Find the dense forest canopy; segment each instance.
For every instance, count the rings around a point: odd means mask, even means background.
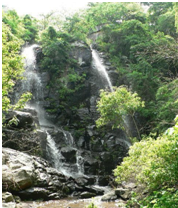
[[[104,52],[121,77],[125,78],[129,91],[136,92],[139,97],[144,103],[145,107],[136,110],[140,117],[144,119],[145,124],[139,133],[144,138],[150,134],[153,138],[144,140],[135,144],[130,151],[130,157],[124,161],[123,165],[114,171],[117,177],[121,176],[126,180],[133,176],[133,171],[136,171],[137,166],[134,166],[133,160],[138,160],[141,170],[136,180],[147,185],[151,195],[144,200],[143,204],[156,200],[146,207],[175,207],[177,193],[176,191],[178,175],[177,159],[176,155],[177,151],[177,128],[170,136],[163,133],[169,128],[175,125],[174,119],[178,113],[178,2],[145,2],[141,4],[133,2],[128,3],[114,2],[90,2],[87,9],[81,10],[74,14],[69,16],[53,12],[46,14],[42,14],[40,20],[28,15],[21,17],[13,10],[3,11],[2,18],[2,107],[3,114],[13,107],[10,102],[10,95],[16,82],[20,78],[23,71],[22,58],[19,54],[22,47],[26,44],[31,44],[36,43],[41,44],[43,55],[40,66],[43,71],[48,71],[51,77],[50,88],[54,85],[58,85],[58,96],[66,102],[72,93],[80,89],[86,76],[85,74],[78,74],[74,71],[72,66],[77,65],[76,61],[70,58],[69,53],[72,47],[72,42],[77,41],[82,41],[87,44],[93,44],[89,36],[93,33],[99,33],[98,38],[94,41],[98,50]],[[30,98],[30,94],[23,95],[20,104],[16,104],[16,108],[23,107],[25,102]],[[66,88],[62,83],[69,81],[74,82],[74,86],[73,90]],[[148,12],[144,12],[143,5],[149,6]],[[67,68],[69,73],[63,80],[62,77],[65,73]],[[168,174],[171,173],[171,182],[167,181]],[[156,152],[153,146],[159,150],[157,156],[152,153]],[[100,96],[106,99],[109,93],[106,93]],[[167,196],[168,205],[163,205]],[[127,169],[127,175],[123,176],[123,172]],[[114,115],[108,114],[106,120]],[[145,150],[147,158],[142,155]],[[163,163],[157,162],[160,157]],[[148,165],[146,170],[144,163]],[[132,169],[127,168],[130,164]],[[145,149],[149,148],[151,153]],[[159,138],[155,140],[158,134]],[[104,109],[100,108],[100,112]],[[109,100],[106,102],[113,102]]]

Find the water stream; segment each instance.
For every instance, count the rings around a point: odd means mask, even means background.
[[[122,200],[117,200],[114,202],[105,202],[101,201],[101,197],[100,196],[89,199],[81,199],[69,198],[57,200],[52,200],[45,202],[32,202],[22,203],[22,206],[20,207],[27,208],[64,208],[84,208],[88,207],[89,204],[94,203],[95,206],[97,206],[97,208],[125,208],[126,206],[124,201]]]
[[[98,72],[100,76],[100,80],[101,79],[103,84],[106,90],[108,87],[110,91],[113,91],[113,89],[111,81],[106,70],[106,68],[104,64],[103,64],[101,59],[98,53],[95,49],[92,49],[93,64],[94,66]]]

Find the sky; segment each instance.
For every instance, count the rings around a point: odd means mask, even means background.
[[[89,0],[76,0],[78,1],[72,0],[1,0],[2,4],[10,8],[15,10],[19,16],[22,16],[28,14],[32,15],[33,17],[40,18],[40,14],[46,14],[52,11],[67,11],[70,13],[86,7],[89,1],[90,2],[120,2],[118,1],[109,1],[99,0],[95,1]],[[126,2],[130,2],[129,0],[127,1],[123,1]],[[131,1],[131,2],[135,2],[134,1]],[[138,2],[139,1],[135,1],[136,2]]]
[[[73,11],[86,7],[87,3],[87,1],[81,1],[83,0],[78,1],[66,0],[28,0],[1,0],[2,4],[10,8],[10,9],[14,9],[17,13],[17,14],[21,16],[22,15],[29,14],[35,17],[39,17],[40,14],[46,14],[52,11],[60,11],[62,10]]]

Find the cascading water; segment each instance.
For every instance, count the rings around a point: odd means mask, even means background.
[[[24,76],[25,78],[22,83],[22,87],[21,92],[31,92],[33,96],[32,101],[34,101],[34,103],[36,103],[41,100],[43,100],[43,93],[41,81],[39,76],[38,76],[36,64],[36,58],[34,50],[39,47],[38,45],[34,44],[34,45],[24,48],[21,55],[24,57],[24,65],[25,69]]]
[[[46,147],[48,157],[50,157],[52,161],[54,167],[59,170],[61,169],[64,158],[61,154],[59,150],[56,148],[56,144],[54,140],[53,140],[51,136],[48,132],[49,131],[46,131],[47,135],[47,139],[48,145]]]
[[[65,140],[66,140],[66,145],[71,147],[72,148],[76,151],[76,163],[74,168],[70,168],[70,165],[65,162],[65,158],[64,157],[56,146],[55,142],[51,136],[48,131],[49,128],[55,128],[55,126],[45,118],[45,113],[44,109],[40,106],[40,100],[41,102],[44,98],[43,90],[41,80],[39,74],[37,70],[36,61],[35,51],[39,46],[35,44],[34,45],[25,47],[22,51],[22,54],[21,54],[24,59],[24,66],[25,70],[24,75],[23,73],[24,78],[21,84],[20,90],[16,95],[16,100],[20,97],[22,93],[29,92],[33,93],[32,94],[32,98],[30,102],[29,101],[25,108],[32,108],[36,110],[38,114],[38,117],[41,128],[46,132],[47,136],[46,141],[47,139],[47,144],[46,148],[47,156],[55,168],[63,173],[63,174],[68,176],[81,175],[83,174],[82,162],[81,162],[83,159],[80,153],[77,149],[75,144],[74,139],[71,134],[71,133],[58,128],[58,130],[62,132]]]
[[[93,64],[96,69],[100,75],[100,77],[102,80],[102,82],[105,88],[109,88],[110,91],[113,91],[112,84],[107,72],[105,66],[102,62],[96,50],[92,49]]]
[[[63,148],[60,151],[57,147],[55,142],[52,138],[50,134],[46,130],[47,136],[47,145],[46,147],[47,157],[51,159],[50,160],[54,167],[65,175],[67,176],[78,177],[84,175],[83,156],[82,158],[80,150],[77,149],[75,144],[74,142],[74,138],[73,138],[71,133],[58,128],[58,131],[60,131],[63,133],[65,141],[67,145],[67,146]],[[72,164],[66,162],[66,158],[61,153],[65,148],[70,149],[70,150],[75,152],[76,153],[75,158],[76,156],[76,163],[72,163]]]

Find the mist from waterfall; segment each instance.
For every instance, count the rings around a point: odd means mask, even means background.
[[[100,75],[100,79],[101,78],[105,88],[109,88],[109,89],[112,93],[113,89],[112,84],[107,72],[105,66],[102,62],[101,58],[99,56],[98,52],[94,49],[92,49],[93,64],[96,69]]]

